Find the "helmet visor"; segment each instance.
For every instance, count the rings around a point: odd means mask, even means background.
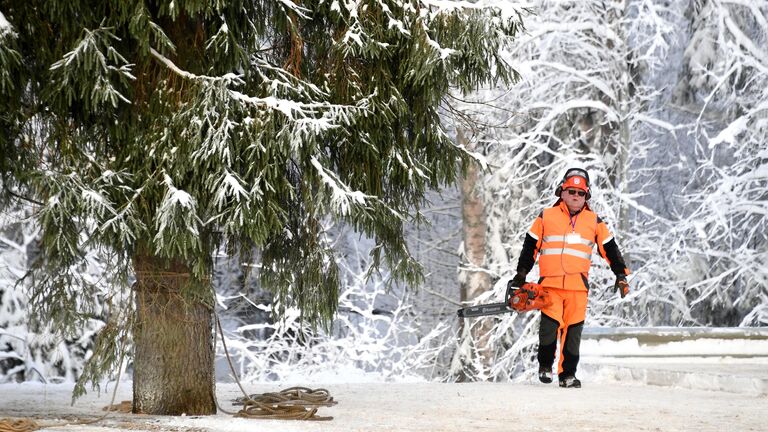
[[[567,170],[565,175],[564,177],[566,180],[571,177],[575,176],[579,176],[584,178],[584,179],[588,181],[589,177],[587,171],[583,169],[579,168],[572,168],[568,170]]]

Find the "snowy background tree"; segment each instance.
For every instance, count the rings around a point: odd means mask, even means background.
[[[690,131],[695,144],[683,160],[689,174],[680,198],[682,209],[671,232],[676,248],[671,267],[673,283],[685,297],[685,308],[677,314],[680,321],[692,321],[700,325],[765,326],[768,322],[768,275],[765,264],[768,260],[768,243],[766,219],[768,210],[768,52],[765,48],[768,37],[768,2],[714,1],[692,1],[687,11],[691,34],[683,53],[683,72],[673,99],[675,108],[694,115]]]

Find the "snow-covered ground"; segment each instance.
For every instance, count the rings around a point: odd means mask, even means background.
[[[166,417],[113,413],[95,424],[85,425],[77,423],[104,415],[102,408],[111,403],[112,384],[100,396],[93,392],[70,405],[72,384],[51,384],[31,383],[0,385],[0,417],[33,418],[47,431],[101,432],[122,431],[258,432],[263,431],[297,432],[402,431],[446,432],[485,431],[718,431],[766,431],[765,412],[768,400],[768,329],[700,329],[657,328],[653,329],[585,329],[579,375],[583,382],[582,389],[561,389],[555,384],[544,385],[534,381],[494,383],[374,382],[377,378],[349,371],[282,383],[245,384],[245,389],[251,394],[277,391],[293,385],[327,389],[339,404],[319,410],[318,416],[334,416],[333,420],[321,422],[239,419],[223,413],[204,417]],[[217,394],[220,406],[226,410],[237,411],[231,400],[242,395],[234,383],[218,383]],[[115,403],[131,399],[131,383],[126,381],[119,385]]]
[[[617,375],[606,378],[591,366],[582,375],[583,389],[561,389],[555,384],[544,385],[537,382],[508,383],[337,383],[326,385],[303,383],[312,388],[325,387],[339,404],[319,410],[319,415],[334,416],[333,420],[321,422],[240,419],[224,414],[201,417],[165,417],[112,413],[105,419],[91,425],[78,425],[76,421],[97,418],[111,401],[111,393],[89,394],[70,406],[71,384],[49,385],[34,383],[0,385],[0,417],[33,417],[47,431],[187,431],[256,432],[265,431],[296,432],[457,431],[553,431],[765,431],[765,411],[768,406],[768,397],[747,393],[697,390],[659,385],[645,385],[629,376],[617,381]],[[242,394],[235,384],[220,384],[216,387],[219,403],[223,408],[234,411],[231,401]],[[245,385],[249,393],[273,392],[285,387],[272,384]],[[115,401],[130,400],[131,382],[122,382]]]

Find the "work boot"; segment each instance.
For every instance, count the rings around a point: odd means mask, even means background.
[[[569,376],[563,378],[559,380],[559,386],[565,388],[581,388],[581,382],[574,376]]]
[[[540,368],[538,373],[538,377],[540,381],[541,382],[547,384],[552,382],[552,371],[545,368]]]

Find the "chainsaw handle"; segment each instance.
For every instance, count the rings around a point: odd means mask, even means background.
[[[517,290],[521,289],[525,290],[528,294],[530,299],[535,298],[536,287],[539,285],[531,282],[526,282],[522,285],[518,286],[513,285],[514,280],[510,280],[507,284],[507,288],[506,293],[505,300],[508,300]]]
[[[514,281],[514,279],[512,279],[508,281],[505,296],[504,303],[508,305],[510,300],[515,293],[515,291],[520,288],[513,285]]]

